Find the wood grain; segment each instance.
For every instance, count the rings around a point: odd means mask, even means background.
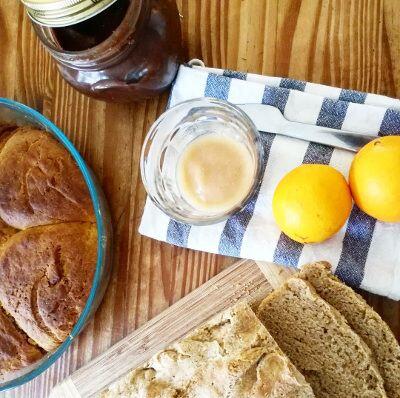
[[[279,266],[273,263],[257,261],[256,263],[261,271],[264,275],[273,289],[280,287],[284,281],[285,281],[298,271],[294,268],[292,268]]]
[[[59,384],[52,391],[50,397],[55,398],[72,398],[91,397],[97,395],[110,384],[120,378],[131,370],[142,365],[158,352],[166,348],[175,342],[181,339],[191,331],[204,323],[216,314],[221,312],[240,302],[245,301],[251,304],[258,302],[268,295],[273,290],[264,273],[261,272],[256,262],[249,260],[242,260],[229,267],[177,302],[141,327],[124,338]],[[275,281],[281,267],[271,265],[266,271],[266,275],[272,274],[272,279]],[[280,285],[286,279],[287,273],[281,273]]]
[[[9,397],[46,397],[51,387],[76,369],[137,328],[233,262],[233,259],[176,248],[141,237],[137,231],[145,196],[138,172],[138,163],[141,144],[148,128],[165,106],[167,95],[141,103],[129,105],[109,104],[89,99],[76,92],[62,80],[53,62],[39,43],[20,2],[13,0],[0,0],[0,95],[16,99],[36,108],[58,124],[72,140],[85,157],[100,179],[110,203],[115,230],[114,265],[112,280],[105,299],[93,320],[67,353],[43,375],[27,385],[2,395]],[[212,66],[295,78],[400,97],[400,0],[177,0],[182,16],[183,37],[187,51],[187,58],[202,58],[208,66]],[[362,293],[390,325],[396,335],[400,337],[400,305],[373,295]]]

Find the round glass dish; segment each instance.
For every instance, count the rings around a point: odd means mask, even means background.
[[[81,172],[89,190],[93,205],[97,224],[98,239],[96,268],[92,285],[87,302],[78,320],[67,339],[55,350],[46,354],[41,360],[30,366],[22,369],[14,374],[13,378],[0,383],[0,392],[20,386],[38,376],[56,361],[66,350],[71,344],[75,337],[79,334],[95,311],[103,298],[110,276],[111,264],[112,225],[107,203],[103,192],[93,173],[89,168],[77,150],[60,129],[38,112],[20,103],[0,97],[0,122],[13,122],[18,125],[33,125],[47,131],[65,147],[75,160]]]
[[[199,98],[182,102],[168,110],[158,118],[151,128],[145,139],[142,150],[140,163],[142,180],[150,199],[159,208],[170,217],[178,221],[194,225],[207,225],[222,221],[243,208],[254,193],[261,182],[262,177],[263,149],[260,134],[249,117],[239,108],[225,101],[211,98]],[[251,156],[254,166],[254,170],[251,187],[247,195],[235,206],[227,211],[221,212],[202,211],[193,207],[185,198],[179,187],[177,173],[180,158],[185,148],[196,138],[211,133],[216,133],[229,136],[245,145]]]

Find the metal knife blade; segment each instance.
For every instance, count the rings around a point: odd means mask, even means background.
[[[270,132],[290,137],[327,145],[356,152],[367,143],[379,137],[372,135],[368,135],[347,131],[334,129],[312,125],[304,123],[290,121],[286,119],[279,109],[270,105],[260,104],[237,104],[237,106],[247,114],[253,122],[259,131]]]

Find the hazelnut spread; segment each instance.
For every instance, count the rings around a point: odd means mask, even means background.
[[[75,24],[62,27],[49,27],[33,22],[36,31],[40,39],[56,61],[63,77],[74,87],[85,94],[108,101],[129,102],[140,100],[156,95],[168,88],[176,75],[182,52],[180,23],[178,10],[174,0],[118,0],[92,17]]]
[[[102,12],[92,18],[71,26],[52,28],[57,42],[62,49],[68,51],[82,51],[93,47],[101,43],[109,37],[118,27],[121,23],[126,13],[130,3],[130,0],[118,0],[113,4]]]

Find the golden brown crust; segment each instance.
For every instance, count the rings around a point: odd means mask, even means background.
[[[97,255],[97,233],[95,225],[88,223],[62,223],[53,225],[37,227],[18,232],[7,241],[0,256],[0,300],[7,312],[13,317],[20,328],[34,341],[42,348],[49,351],[55,348],[66,339],[77,320],[86,302],[92,283]]]
[[[29,342],[27,335],[17,328],[12,319],[4,311],[0,306],[0,378],[10,373],[21,369],[39,360],[43,355],[41,351],[34,345]]]
[[[26,127],[20,127],[7,140],[0,154],[0,217],[8,224],[19,229],[23,229],[35,226],[62,222],[85,221],[94,222],[93,209],[89,193],[80,171],[70,154],[55,140],[46,132]]]
[[[0,124],[0,152],[1,152],[7,141],[11,136],[12,134],[18,127],[12,124]]]
[[[0,252],[2,247],[9,238],[17,232],[17,230],[11,227],[6,224],[0,219]]]
[[[40,347],[49,351],[54,349],[65,340],[79,317],[87,299],[91,287],[97,256],[97,236],[92,205],[89,193],[79,169],[68,152],[46,132],[30,127],[18,127],[13,124],[0,124],[0,317],[0,379],[14,377],[14,373],[42,358],[44,354]]]
[[[0,152],[1,152],[9,138],[10,138],[12,134],[17,128],[17,126],[10,124],[0,124]],[[10,226],[9,226],[0,219],[0,251],[2,246],[13,234],[18,231]],[[0,367],[0,373],[1,371],[1,365]]]

